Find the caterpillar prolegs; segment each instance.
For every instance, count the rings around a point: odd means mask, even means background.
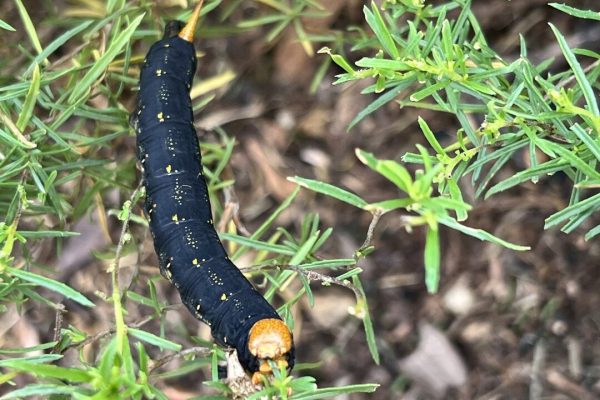
[[[137,110],[131,115],[131,122],[137,134],[137,156],[143,167],[143,178],[146,189],[145,207],[162,275],[171,281],[179,291],[182,301],[193,315],[210,326],[213,337],[221,345],[235,348],[242,366],[253,375],[253,382],[259,382],[262,374],[271,374],[270,360],[292,367],[294,363],[294,347],[291,333],[276,311],[252,285],[228,257],[214,228],[207,186],[203,175],[198,139],[193,124],[193,114],[189,91],[192,84],[197,62],[192,37],[200,14],[201,1],[186,26],[176,21],[166,25],[164,37],[150,48],[141,71]]]

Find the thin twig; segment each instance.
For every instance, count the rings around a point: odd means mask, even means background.
[[[358,301],[363,298],[361,291],[354,285],[347,280],[343,280],[320,273],[315,271],[304,269],[295,265],[283,264],[270,264],[268,265],[264,265],[254,266],[241,269],[244,271],[250,272],[251,271],[256,271],[268,269],[288,270],[296,272],[303,275],[310,281],[319,281],[327,285],[333,284],[347,288],[353,291]]]
[[[577,75],[573,74],[566,79],[560,82],[556,85],[557,89],[565,86],[569,84],[574,80],[575,80]],[[593,69],[599,65],[600,65],[600,60],[597,60],[587,66],[583,69],[583,72],[586,73]]]
[[[383,213],[381,210],[376,210],[372,215],[373,217],[368,228],[366,237],[362,245],[361,246],[355,254],[359,253],[370,246],[373,239],[374,231]]]
[[[58,303],[56,308],[55,319],[55,325],[53,335],[53,341],[58,342],[60,339],[60,335],[62,327],[63,317],[63,315],[65,311],[64,305],[62,303]]]
[[[117,272],[119,267],[120,260],[124,245],[129,222],[131,218],[132,211],[130,210],[136,205],[132,203],[136,197],[141,189],[143,184],[141,179],[137,186],[132,194],[129,199],[130,203],[129,210],[126,215],[123,221],[120,235],[119,240],[115,254],[115,258],[114,267]]]
[[[237,228],[244,236],[249,237],[251,236],[250,232],[247,229],[241,222],[239,215],[239,201],[236,194],[234,189],[231,187],[227,187],[223,189],[224,195],[224,201],[225,205],[218,228],[222,232],[226,232],[227,224],[231,221],[233,221]]]
[[[100,332],[92,336],[88,337],[82,341],[68,346],[65,350],[71,347],[75,347],[75,348],[79,349],[89,344],[91,344],[112,334],[117,330],[115,328],[111,328]],[[140,320],[127,325],[133,328],[138,328],[144,325],[153,319],[155,319],[153,315],[144,318]]]
[[[544,340],[540,339],[535,346],[534,351],[532,363],[531,380],[529,391],[529,400],[537,400],[541,399],[543,392],[543,381],[542,372],[545,368],[546,352],[546,348]]]
[[[152,374],[155,370],[168,363],[175,359],[181,358],[191,354],[199,355],[205,357],[212,353],[212,349],[206,347],[198,346],[183,350],[173,354],[166,356],[155,361],[149,369],[149,373]]]

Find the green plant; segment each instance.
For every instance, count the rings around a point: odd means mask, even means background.
[[[115,153],[115,141],[129,139],[127,93],[137,85],[137,65],[143,58],[132,45],[139,40],[150,42],[160,35],[161,28],[154,21],[152,3],[128,4],[124,1],[88,2],[84,6],[65,10],[66,15],[77,17],[61,21],[65,32],[49,43],[43,44],[23,2],[16,0],[15,4],[34,52],[18,69],[21,78],[8,80],[0,89],[0,142],[2,146],[0,164],[0,182],[5,189],[0,196],[0,211],[5,217],[0,227],[0,305],[4,311],[13,306],[26,307],[33,300],[56,312],[55,340],[38,346],[0,350],[1,384],[13,386],[17,376],[30,375],[36,379],[5,394],[2,399],[52,395],[75,398],[168,398],[159,388],[161,380],[160,367],[176,357],[188,359],[183,366],[164,375],[168,377],[182,375],[206,366],[212,366],[212,378],[206,383],[225,396],[243,396],[219,380],[217,363],[225,358],[223,350],[210,343],[198,341],[199,346],[187,348],[165,337],[165,315],[171,308],[157,293],[155,282],[160,278],[134,275],[133,282],[147,280],[145,292],[137,292],[133,285],[124,285],[119,278],[123,256],[139,252],[141,243],[130,221],[146,230],[147,222],[136,214],[144,192],[136,182],[133,150],[124,155]],[[293,326],[291,309],[305,294],[312,298],[310,279],[320,279],[354,289],[359,304],[367,304],[355,268],[336,278],[313,273],[311,269],[354,265],[355,259],[322,260],[315,255],[331,234],[331,229],[321,230],[318,216],[308,214],[298,235],[282,227],[274,229],[276,218],[292,203],[298,192],[294,191],[250,236],[237,235],[234,224],[222,221],[232,230],[222,236],[236,249],[232,257],[250,256],[256,267],[248,269],[249,274],[262,276],[267,280],[266,297],[281,304],[279,312]],[[110,293],[85,296],[70,286],[48,277],[53,272],[28,251],[39,240],[60,240],[77,234],[67,228],[96,207],[101,216],[102,228],[109,231],[104,214],[117,216],[122,227],[118,242],[97,258],[106,260],[106,270],[110,275]],[[296,399],[318,398],[336,394],[374,391],[377,386],[371,384],[319,389],[312,377],[293,378],[279,372],[273,381],[253,397],[268,396],[289,397],[290,389]],[[234,142],[223,130],[217,128],[218,142],[202,144],[209,192],[230,191],[233,181],[223,179],[222,175],[232,153]],[[98,334],[88,333],[76,326],[61,326],[62,315],[68,311],[56,294],[87,307],[101,306],[112,311],[113,326]],[[309,5],[321,8],[316,2],[296,2],[290,8],[279,2],[263,2],[281,12],[279,31],[289,23],[302,35],[300,17],[311,16],[304,9]],[[211,92],[201,83],[194,88],[194,109],[203,108],[214,96],[197,94]],[[105,204],[106,192],[115,188],[129,198],[121,207]],[[292,282],[301,280],[300,293],[284,301],[278,298]],[[67,42],[76,44],[68,60],[54,57],[54,53]],[[132,306],[148,310],[147,316],[137,321],[127,319]],[[82,350],[92,345],[98,346],[98,358]],[[79,352],[77,361],[65,361],[64,353]],[[203,13],[209,12],[221,3],[217,0],[207,3]],[[228,204],[215,203],[218,219]],[[41,357],[24,355],[32,351],[46,351]],[[0,28],[15,31],[8,23],[1,21]],[[37,286],[55,293],[38,291]],[[370,346],[376,351],[371,333]],[[298,370],[309,368],[299,364]]]
[[[152,2],[84,1],[47,20],[64,32],[54,39],[40,39],[38,29],[21,0],[13,0],[23,27],[18,33],[29,41],[0,60],[0,66],[14,73],[0,78],[0,216],[0,313],[12,308],[23,309],[35,302],[59,316],[68,311],[55,294],[85,306],[110,310],[111,326],[95,335],[77,326],[57,324],[56,339],[33,347],[0,349],[2,391],[24,375],[31,376],[27,384],[3,395],[2,399],[52,395],[58,398],[167,398],[160,388],[163,381],[211,366],[211,377],[205,383],[222,396],[232,396],[231,388],[218,379],[217,366],[226,354],[211,343],[194,338],[194,346],[184,346],[166,335],[166,314],[174,308],[158,295],[156,285],[165,284],[158,275],[136,274],[133,279],[138,285],[124,285],[118,277],[124,255],[139,253],[146,223],[137,213],[142,192],[136,188],[135,160],[128,122],[131,93],[137,83],[137,66],[147,45],[160,36],[162,22],[173,17],[186,18],[187,11],[154,7]],[[351,258],[322,259],[318,253],[334,231],[323,227],[317,214],[306,214],[298,231],[277,226],[277,218],[295,201],[298,191],[291,194],[252,233],[240,234],[231,220],[224,218],[222,239],[233,249],[232,258],[246,257],[251,265],[244,272],[264,278],[266,298],[280,305],[279,311],[293,326],[292,308],[304,295],[312,305],[311,281],[346,287],[357,296],[353,314],[362,319],[370,351],[377,363],[378,353],[367,301],[360,278],[361,260],[372,252],[373,230],[382,215],[403,210],[402,222],[407,229],[423,225],[427,231],[424,260],[427,288],[437,290],[440,267],[439,225],[518,250],[526,249],[463,224],[472,207],[464,201],[460,184],[470,173],[478,195],[490,196],[528,181],[536,182],[549,174],[564,173],[573,183],[568,206],[546,219],[546,227],[560,226],[567,233],[581,226],[599,206],[597,161],[600,157],[598,107],[596,102],[599,55],[587,49],[569,49],[559,31],[552,27],[570,68],[558,73],[548,72],[552,60],[534,66],[528,59],[524,39],[520,58],[508,63],[489,47],[467,1],[450,1],[436,7],[417,0],[384,1],[382,9],[372,4],[363,9],[369,30],[307,34],[302,18],[324,16],[319,1],[255,1],[261,6],[255,19],[240,24],[226,25],[242,1],[207,1],[205,13],[223,9],[221,26],[205,27],[209,34],[232,34],[269,25],[267,40],[274,40],[290,25],[309,54],[315,43],[326,43],[331,49],[314,81],[322,79],[330,60],[344,70],[336,83],[369,79],[375,81],[364,92],[378,97],[351,122],[350,128],[388,102],[455,115],[459,128],[451,143],[442,145],[423,118],[418,122],[430,149],[420,145],[400,160],[382,160],[360,148],[356,153],[360,161],[389,180],[403,195],[371,204],[357,195],[323,182],[296,177],[293,182],[370,212],[374,217],[364,243]],[[105,263],[110,276],[110,293],[83,294],[54,278],[57,274],[30,250],[40,242],[51,241],[59,252],[63,239],[78,234],[69,230],[74,222],[86,216],[90,209],[102,216],[117,215],[122,228],[118,242],[96,256]],[[345,393],[375,391],[376,384],[318,389],[312,377],[292,378],[280,372],[265,390],[252,396],[288,396],[288,389],[293,389],[292,399],[326,398]],[[233,180],[222,177],[236,143],[218,128],[216,141],[201,144],[210,194],[231,190]],[[232,79],[230,74],[218,74],[192,88],[194,109],[200,110],[214,99],[213,91]],[[512,177],[496,183],[496,174],[520,150],[529,150],[530,166]],[[578,18],[598,19],[597,14],[556,4],[552,6]],[[347,44],[368,55],[352,64],[342,52]],[[0,20],[0,32],[10,38],[16,23]],[[179,368],[160,373],[161,367],[175,358],[184,360]],[[219,221],[228,207],[227,202],[212,204]],[[115,189],[127,200],[111,203],[107,194]],[[128,315],[138,307],[147,314],[141,320],[131,320]],[[280,297],[292,283],[300,289],[290,297]],[[83,350],[97,345],[98,358]],[[589,240],[600,232],[597,226],[585,235]],[[484,122],[474,128],[469,121],[469,116]],[[594,60],[583,68],[578,57]],[[67,352],[76,352],[76,360],[62,356]],[[58,49],[69,51],[64,57],[56,55]],[[299,364],[298,371],[315,366]],[[450,11],[459,14],[455,19],[448,18]],[[26,355],[32,351],[43,351],[41,355]],[[109,230],[104,218],[100,228]]]
[[[568,207],[546,218],[545,229],[560,225],[565,233],[573,232],[600,207],[600,195],[586,196],[598,183],[597,163],[600,158],[600,117],[594,87],[600,72],[598,54],[584,49],[570,49],[557,27],[550,26],[570,68],[559,73],[549,72],[552,59],[535,66],[528,60],[526,43],[521,37],[521,57],[509,63],[488,46],[468,1],[451,1],[438,6],[429,5],[422,1],[390,0],[383,3],[381,9],[374,3],[364,7],[365,18],[374,36],[361,38],[354,48],[372,54],[356,61],[354,66],[344,57],[322,48],[344,72],[337,76],[336,84],[367,79],[375,81],[363,93],[382,93],[355,117],[348,129],[385,104],[394,101],[401,107],[412,107],[448,113],[454,116],[460,126],[449,145],[442,146],[425,121],[419,117],[419,126],[431,150],[417,144],[418,153],[405,153],[401,161],[376,159],[372,154],[357,150],[359,160],[395,184],[406,197],[370,204],[355,195],[323,183],[299,178],[292,180],[310,189],[334,197],[370,212],[377,216],[400,208],[408,213],[402,220],[408,229],[420,225],[427,226],[424,260],[427,287],[430,292],[437,292],[440,266],[440,249],[438,228],[441,224],[469,235],[517,250],[528,250],[525,246],[510,244],[481,230],[468,227],[458,222],[466,220],[471,206],[464,202],[459,184],[469,173],[476,186],[476,195],[488,197],[528,181],[536,182],[546,175],[563,173],[573,182]],[[509,178],[492,184],[494,176],[521,149],[528,149],[530,166]],[[553,3],[551,6],[580,18],[599,19],[596,13]],[[413,180],[403,163],[418,165]],[[576,55],[595,61],[583,69]],[[587,241],[600,232],[600,227],[595,227],[586,234]],[[456,19],[448,19],[448,12],[459,9]],[[546,160],[538,160],[538,151],[544,154]],[[478,127],[472,125],[472,120],[483,121]]]

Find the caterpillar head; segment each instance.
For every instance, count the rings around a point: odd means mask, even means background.
[[[255,385],[261,383],[263,376],[269,376],[273,372],[269,361],[273,361],[276,365],[286,367],[291,367],[288,362],[291,356],[291,352],[293,349],[293,342],[292,335],[288,327],[282,320],[273,318],[259,320],[255,323],[250,330],[249,335],[248,347],[251,354],[257,358],[259,363],[259,370],[252,375],[252,381]]]

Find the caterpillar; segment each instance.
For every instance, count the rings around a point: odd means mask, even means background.
[[[213,226],[212,213],[206,182],[203,174],[198,139],[193,123],[193,113],[189,92],[192,84],[197,62],[193,40],[195,28],[199,19],[202,1],[199,1],[186,25],[178,21],[171,21],[166,25],[163,38],[152,45],[141,68],[137,106],[129,119],[137,137],[137,157],[142,166],[146,197],[144,207],[152,235],[161,273],[177,288],[183,303],[194,316],[210,326],[212,335],[218,344],[235,349],[240,362],[246,371],[252,374],[252,382],[256,384],[272,373],[269,360],[290,369],[294,366],[294,346],[291,332],[276,311],[245,277],[229,258]]]

